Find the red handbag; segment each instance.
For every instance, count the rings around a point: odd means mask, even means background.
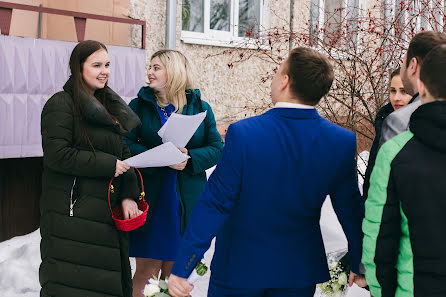
[[[112,209],[110,202],[110,193],[115,191],[112,184],[113,178],[110,181],[108,189],[108,201],[113,220],[118,230],[127,231],[131,231],[136,229],[140,227],[145,223],[149,206],[145,200],[145,196],[144,187],[142,176],[140,172],[137,168],[134,168],[138,174],[140,178],[142,191],[137,202],[138,208],[142,213],[135,217],[130,219],[125,220],[123,214],[121,205],[118,205]]]

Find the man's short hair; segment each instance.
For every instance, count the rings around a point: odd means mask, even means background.
[[[446,34],[440,32],[434,31],[424,31],[415,35],[412,39],[409,45],[407,52],[406,66],[408,67],[412,58],[416,58],[418,63],[422,64],[423,60],[430,50],[437,46],[441,44],[446,44]]]
[[[429,52],[424,59],[420,71],[420,80],[422,81],[429,92],[435,100],[446,100],[446,85],[444,81],[446,74],[446,44],[443,44],[436,47]]]
[[[323,96],[327,94],[332,84],[334,77],[333,68],[327,57],[316,51],[305,47],[299,47],[290,51],[285,69],[285,73],[290,77],[290,90],[303,104],[316,105]]]

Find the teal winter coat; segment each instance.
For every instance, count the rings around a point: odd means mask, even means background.
[[[219,133],[216,128],[216,122],[210,105],[200,99],[200,91],[196,89],[194,90],[186,90],[187,103],[183,108],[182,115],[194,115],[207,110],[207,115],[205,119],[198,128],[193,136],[186,146],[190,157],[184,170],[178,171],[177,180],[177,193],[180,201],[181,215],[180,227],[181,233],[183,233],[196,200],[207,182],[205,170],[215,165],[219,160],[223,147],[223,142]],[[132,155],[136,155],[147,150],[162,144],[162,140],[157,133],[161,127],[161,120],[156,105],[156,100],[154,92],[150,87],[142,87],[138,93],[138,97],[132,100],[129,105],[132,110],[140,117],[142,124],[126,135],[125,140],[130,149]],[[146,198],[149,204],[148,221],[150,225],[150,218],[156,207],[165,175],[167,167],[158,167],[154,168],[146,168],[141,170],[143,175]]]

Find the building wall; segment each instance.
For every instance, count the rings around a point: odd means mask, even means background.
[[[11,21],[10,35],[28,37],[33,37],[33,38],[37,37],[38,19],[38,13],[29,11],[19,10],[13,10]],[[37,6],[41,5],[42,0],[8,0],[8,2]]]
[[[234,63],[234,67],[230,68],[228,64],[234,61],[234,57],[222,54],[224,50],[231,51],[231,47],[212,46],[187,43],[181,39],[181,21],[182,1],[177,1],[176,48],[184,53],[195,67],[198,80],[197,86],[202,92],[202,98],[210,103],[214,111],[218,123],[223,125],[222,135],[224,132],[224,126],[228,123],[263,111],[260,107],[267,107],[270,102],[269,93],[269,81],[262,83],[261,79],[265,73],[270,72],[278,65],[255,58],[240,64]],[[8,0],[18,3],[49,7],[76,11],[120,17],[128,17],[146,21],[146,66],[148,65],[150,57],[154,52],[165,47],[166,31],[166,0],[83,0],[71,1],[49,0]],[[139,47],[141,43],[142,31],[140,26],[111,23],[93,20],[87,20],[85,39],[95,39],[108,44]],[[288,24],[292,16],[293,31],[308,30],[310,0],[300,1],[296,0],[282,1],[269,0],[269,19],[270,27],[281,27]],[[76,36],[73,17],[43,14],[42,25],[42,38],[76,41]],[[37,13],[16,10],[13,14],[11,29],[11,35],[37,37]],[[281,46],[284,53],[289,49],[287,43]],[[380,0],[372,0],[375,5]],[[289,13],[292,5],[293,11]],[[294,47],[292,42],[289,46]]]
[[[227,55],[221,55],[223,51],[231,48],[184,43],[181,39],[181,21],[182,1],[177,1],[177,25],[176,48],[184,53],[190,60],[197,71],[197,86],[202,92],[202,98],[210,103],[219,122],[226,122],[236,120],[254,114],[254,106],[266,106],[269,102],[269,82],[265,83],[261,82],[262,75],[273,69],[276,65],[254,58],[248,63],[235,64],[231,69],[227,65],[235,60]],[[165,47],[166,29],[166,0],[83,0],[71,1],[49,0],[7,0],[12,2],[37,6],[41,4],[46,7],[119,17],[128,17],[146,21],[146,65],[148,65],[150,56],[156,51]],[[119,24],[87,19],[85,39],[95,39],[107,44],[139,47],[141,43],[141,27],[134,25]],[[77,41],[74,21],[72,17],[47,14],[42,14],[42,38],[70,41]],[[30,37],[37,38],[38,13],[18,10],[14,10],[12,20],[10,35]],[[290,19],[290,1],[277,1],[269,0],[269,20],[271,27],[281,26]],[[302,1],[293,0],[294,4],[295,25],[299,24],[301,20],[298,16]]]
[[[6,0],[9,2],[37,6],[41,5],[44,7],[87,13],[125,18],[128,17],[130,4],[128,0],[81,0],[71,1],[49,0]],[[116,45],[129,46],[131,25],[125,24],[113,23],[96,20],[87,20],[86,25],[85,39],[92,39],[100,41],[107,44]],[[41,38],[68,41],[77,41],[77,39],[73,17],[42,13]],[[20,10],[13,10],[11,22],[10,35],[37,38],[38,36],[38,18],[39,14],[35,12]]]
[[[262,74],[272,70],[272,64],[255,58],[249,63],[236,64],[230,69],[227,64],[234,61],[231,58],[220,54],[225,50],[230,50],[231,48],[186,43],[181,40],[181,15],[182,1],[177,1],[176,49],[182,51],[189,59],[197,70],[198,86],[201,90],[203,99],[211,104],[218,122],[223,123],[252,115],[252,111],[244,108],[246,106],[254,106],[262,98],[268,97],[261,81]],[[147,64],[151,56],[156,50],[165,48],[166,0],[130,0],[130,15],[135,18],[147,20],[147,35],[146,39],[147,49]],[[284,2],[270,0],[270,21],[272,26],[282,25],[284,19],[289,19],[290,12],[289,5],[285,6]],[[140,33],[136,29],[132,34],[132,43],[137,44],[140,39]]]

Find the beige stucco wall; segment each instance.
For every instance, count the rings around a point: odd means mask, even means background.
[[[152,54],[159,49],[165,48],[166,15],[166,0],[130,0],[129,16],[132,18],[146,21],[146,55],[148,60],[151,54]],[[139,46],[142,34],[140,26],[132,26],[131,37],[131,42],[133,46]]]

